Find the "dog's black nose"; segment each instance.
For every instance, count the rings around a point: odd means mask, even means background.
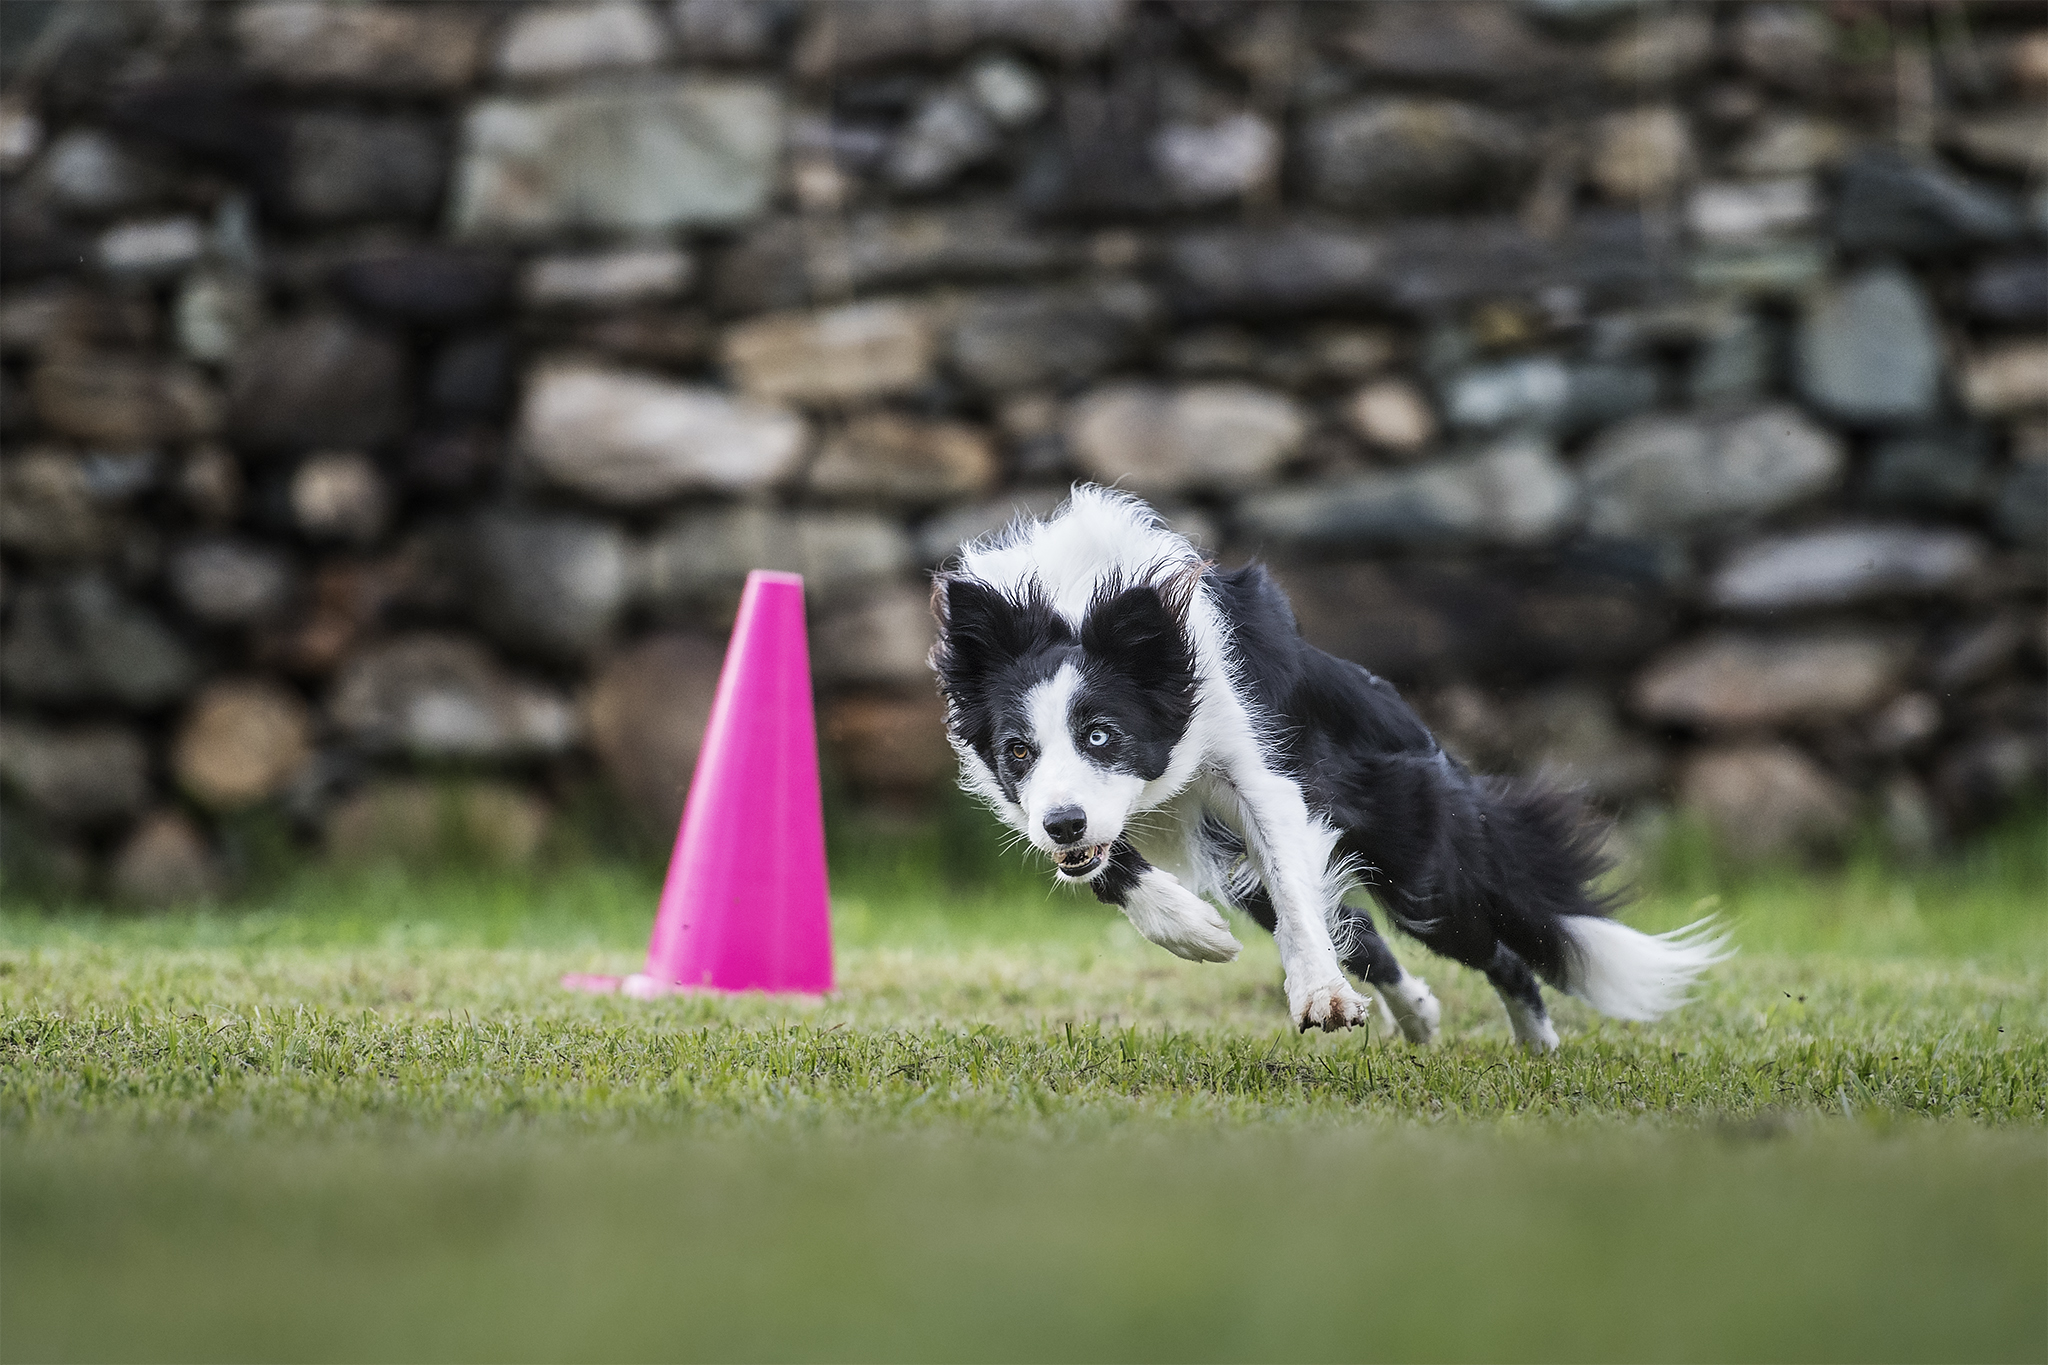
[[[1086,812],[1078,806],[1069,805],[1056,808],[1047,813],[1042,822],[1047,834],[1056,842],[1063,845],[1077,841],[1086,830],[1087,822]]]

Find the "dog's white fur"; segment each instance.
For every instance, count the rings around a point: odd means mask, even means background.
[[[1201,895],[1224,896],[1223,871],[1206,866],[1197,835],[1204,815],[1218,819],[1238,835],[1273,904],[1290,1010],[1297,1027],[1333,1029],[1363,1024],[1370,1006],[1345,975],[1333,936],[1351,871],[1335,854],[1340,832],[1310,812],[1299,786],[1267,758],[1271,719],[1255,714],[1234,682],[1228,627],[1200,578],[1202,556],[1188,540],[1164,528],[1141,502],[1112,491],[1082,485],[1056,520],[1015,522],[1007,531],[962,549],[961,570],[1016,598],[1038,591],[1077,630],[1102,584],[1191,584],[1184,623],[1197,683],[1192,720],[1162,774],[1151,782],[1105,772],[1081,758],[1066,733],[1065,702],[1074,685],[1069,667],[1038,688],[1031,705],[1046,714],[1035,728],[1042,752],[1013,803],[981,756],[955,738],[965,785],[1036,846],[1051,854],[1056,847],[1042,826],[1047,810],[1078,804],[1087,814],[1086,842],[1107,843],[1125,834],[1153,866],[1125,911],[1141,935],[1186,958],[1229,961],[1239,948],[1223,920]],[[1437,1004],[1418,980],[1419,994],[1388,1008],[1410,1037],[1433,1032]],[[1129,823],[1149,811],[1158,818]]]

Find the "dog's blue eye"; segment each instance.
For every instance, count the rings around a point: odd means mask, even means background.
[[[1109,733],[1104,729],[1099,727],[1090,731],[1087,737],[1087,741],[1091,747],[1101,747],[1107,744],[1110,738]]]

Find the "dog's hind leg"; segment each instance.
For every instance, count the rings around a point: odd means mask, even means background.
[[[1497,944],[1492,960],[1483,969],[1505,1006],[1516,1042],[1533,1051],[1544,1052],[1555,1049],[1559,1044],[1558,1036],[1548,1016],[1537,979],[1523,958],[1505,944]]]
[[[1432,1042],[1441,1019],[1441,1005],[1423,980],[1406,972],[1368,914],[1358,907],[1346,905],[1341,933],[1350,946],[1342,965],[1377,990],[1389,1017],[1408,1042],[1419,1044]],[[1235,904],[1269,932],[1276,926],[1276,912],[1265,888],[1256,885],[1235,897]]]
[[[1441,1006],[1424,980],[1406,972],[1365,911],[1347,905],[1343,931],[1350,945],[1343,966],[1377,990],[1390,1017],[1409,1043],[1426,1044],[1433,1040],[1440,1022]]]

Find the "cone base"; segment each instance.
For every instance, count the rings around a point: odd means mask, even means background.
[[[789,990],[773,991],[757,988],[728,989],[709,985],[689,987],[666,981],[645,973],[637,973],[623,977],[599,974],[569,973],[560,977],[559,984],[564,989],[594,994],[617,994],[636,999],[652,999],[674,994],[727,995],[771,995],[815,999],[822,998],[826,991]]]

